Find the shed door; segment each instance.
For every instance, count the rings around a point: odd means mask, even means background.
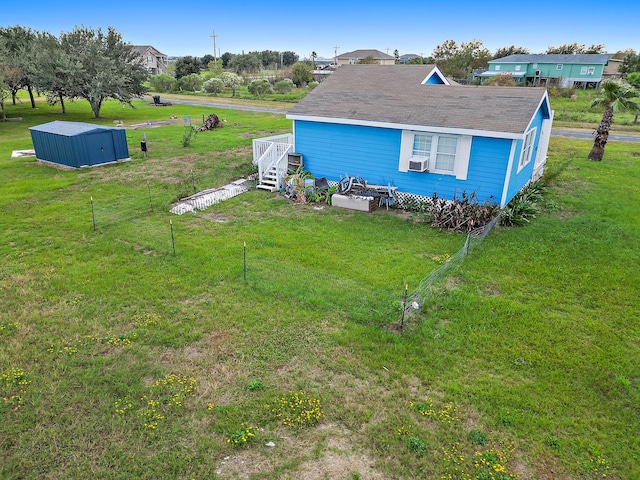
[[[96,165],[116,161],[115,149],[111,132],[97,132],[88,136],[87,140],[87,144],[89,156],[88,161],[88,165]]]

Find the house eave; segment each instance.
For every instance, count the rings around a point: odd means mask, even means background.
[[[421,131],[445,134],[470,135],[472,136],[509,139],[523,139],[524,132],[515,133],[463,128],[433,126],[372,121],[352,119],[288,114],[287,113],[286,118],[292,120],[306,121],[324,123],[374,127],[401,130]]]

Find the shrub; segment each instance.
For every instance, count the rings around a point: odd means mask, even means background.
[[[188,91],[192,91],[194,92],[200,90],[203,82],[201,77],[197,74],[193,73],[183,77],[178,81],[180,89]]]
[[[308,83],[307,87],[310,91],[317,87],[319,84],[319,82],[313,81]]]
[[[154,75],[150,76],[148,80],[152,87],[154,91],[160,93],[164,93],[174,91],[178,89],[178,83],[176,79],[170,75],[166,74],[162,74],[158,75]]]
[[[237,91],[243,83],[243,79],[235,73],[231,72],[223,72],[220,77],[223,82],[225,87],[232,89],[232,96],[236,97],[235,96]]]
[[[190,146],[191,141],[196,137],[197,131],[195,127],[191,126],[185,126],[184,129],[181,144],[185,148]]]
[[[483,85],[488,86],[516,86],[517,84],[512,75],[508,73],[504,73],[502,74],[496,75],[487,79],[483,83]]]
[[[259,97],[265,94],[272,92],[272,88],[270,82],[265,79],[255,79],[249,83],[248,88],[249,93],[255,96]]]
[[[542,201],[544,186],[538,182],[533,182],[528,186],[517,194],[503,209],[500,221],[501,225],[506,226],[522,226],[528,223],[531,218],[535,218],[539,210],[538,204]]]
[[[291,74],[293,83],[299,87],[305,85],[313,80],[312,72],[314,67],[308,63],[304,62],[296,62],[292,67]]]
[[[224,82],[219,78],[214,77],[205,81],[202,86],[203,89],[206,93],[219,94],[223,92],[225,88]]]
[[[276,92],[282,94],[289,93],[292,89],[294,84],[293,83],[290,79],[285,79],[281,81],[280,81],[275,84],[274,88]]]

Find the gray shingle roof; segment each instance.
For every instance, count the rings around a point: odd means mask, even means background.
[[[291,117],[317,117],[329,119],[343,119],[354,123],[371,122],[451,129],[465,129],[516,134],[523,134],[545,95],[545,88],[527,87],[461,86],[449,85],[425,85],[421,84],[433,69],[433,65],[382,66],[378,65],[345,65],[340,67],[287,113]]]
[[[487,63],[547,63],[578,64],[606,64],[611,56],[610,54],[516,54],[490,61]]]
[[[363,58],[371,56],[375,59],[395,59],[395,57],[391,55],[386,54],[378,50],[372,49],[362,49],[344,53],[337,56],[338,59]]]

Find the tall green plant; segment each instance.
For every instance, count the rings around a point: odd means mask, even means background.
[[[638,91],[627,84],[610,81],[604,81],[600,93],[601,96],[595,99],[591,104],[591,108],[600,107],[604,107],[602,119],[596,131],[596,135],[593,146],[588,156],[588,160],[601,161],[603,158],[604,152],[608,139],[610,129],[613,122],[614,113],[623,110],[636,110],[640,107],[632,99],[639,96]]]

